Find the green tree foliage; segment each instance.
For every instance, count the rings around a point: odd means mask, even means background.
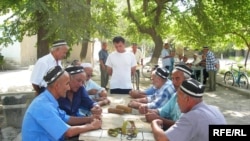
[[[141,33],[145,38],[151,38],[155,45],[155,48],[153,52],[153,56],[150,61],[151,62],[155,63],[157,62],[160,55],[160,53],[162,49],[164,41],[170,34],[170,28],[172,16],[174,13],[178,12],[175,3],[178,1],[174,0],[157,0],[153,1],[145,0],[138,0],[130,1],[132,0],[127,0],[127,5],[128,9],[126,9],[123,13],[124,16],[127,17],[132,24],[129,27],[128,31],[131,31],[127,34],[131,35],[135,34],[137,31]],[[135,32],[131,32],[136,27],[137,30]]]
[[[37,35],[38,58],[42,56],[47,53],[49,49],[50,43],[57,39],[64,39],[71,45],[77,43],[81,41],[89,41],[92,35],[99,35],[103,37],[110,37],[113,31],[113,28],[116,24],[116,18],[115,14],[113,10],[115,7],[113,0],[86,0],[88,1],[82,0],[37,0],[2,0],[0,3],[0,11],[1,15],[11,12],[11,16],[7,18],[1,26],[3,35],[0,39],[0,44],[7,45],[16,41],[22,41],[24,35],[32,36],[33,35]]]
[[[175,26],[174,31],[178,37],[178,38],[194,48],[200,48],[204,45],[208,45],[214,48],[214,50],[222,51],[226,49],[232,43],[239,48],[243,48],[247,47],[250,48],[249,43],[250,36],[249,35],[250,27],[249,29],[250,20],[249,9],[250,7],[249,0],[244,1],[242,0],[237,1],[217,0],[209,1],[211,0],[204,0],[202,1],[198,0],[194,0],[194,5],[190,6],[185,2],[186,11],[179,14],[179,17],[175,21]]]

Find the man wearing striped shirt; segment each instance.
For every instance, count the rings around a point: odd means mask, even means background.
[[[175,89],[171,80],[168,79],[169,71],[164,68],[157,68],[152,74],[152,83],[156,89],[155,93],[146,97],[142,98],[134,99],[128,104],[129,107],[139,109],[137,108],[141,108],[156,109],[161,107],[166,103],[167,103],[170,98],[171,98],[173,93],[175,93]]]

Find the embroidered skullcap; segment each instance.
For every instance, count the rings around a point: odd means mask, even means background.
[[[192,78],[190,79],[184,80],[180,87],[181,90],[185,93],[193,97],[197,97],[198,98],[203,96],[205,88],[205,86],[204,86],[199,82],[196,80]]]
[[[65,72],[66,71],[71,75],[77,74],[83,72],[84,71],[82,66],[67,66],[69,67],[65,68]]]
[[[63,45],[67,45],[67,42],[64,40],[60,40],[53,42],[53,43],[52,47],[55,48],[53,47],[58,47]]]
[[[92,68],[92,64],[88,63],[83,63],[80,65],[84,68]]]
[[[190,68],[186,65],[176,65],[175,68],[176,69],[185,73],[190,76],[191,76],[192,72],[192,69]]]
[[[163,79],[167,79],[169,74],[169,71],[167,69],[158,67],[159,68],[156,68],[155,74],[157,75]]]
[[[203,49],[209,49],[209,47],[207,46],[203,46]]]
[[[60,66],[56,66],[52,68],[51,68],[44,77],[43,80],[44,78],[44,80],[47,84],[48,85],[52,83],[58,79],[64,72],[64,71]]]

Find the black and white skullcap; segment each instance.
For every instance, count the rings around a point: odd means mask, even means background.
[[[209,46],[203,46],[203,49],[209,49]]]
[[[83,63],[80,65],[84,68],[92,68],[92,64],[90,63]]]
[[[156,67],[155,74],[157,75],[163,79],[167,79],[169,74],[169,72],[166,68],[162,68],[158,67],[157,69]]]
[[[192,72],[192,69],[190,68],[186,65],[176,65],[175,68],[176,69],[185,73],[190,76],[191,76]]]
[[[65,68],[65,72],[66,71],[71,75],[77,74],[83,72],[84,72],[84,70],[82,66],[67,66],[69,67]]]
[[[205,86],[204,86],[198,81],[192,78],[186,80],[184,80],[180,87],[180,91],[181,89],[184,93],[189,95],[193,97],[197,97],[198,98],[203,96],[205,88]]]
[[[57,80],[64,72],[64,71],[60,66],[56,66],[52,68],[51,68],[44,77],[43,80],[44,78],[44,80],[47,84],[48,85],[54,82],[56,81],[54,80]]]
[[[60,40],[53,42],[52,47],[55,48],[53,47],[58,47],[63,45],[67,45],[67,42],[64,40]]]

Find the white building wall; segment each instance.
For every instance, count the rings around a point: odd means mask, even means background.
[[[2,48],[1,53],[4,57],[4,60],[8,62],[13,62],[19,64],[21,63],[20,48],[20,43],[18,42],[13,43],[15,44],[10,45],[7,47],[3,47],[1,46],[0,48]]]

